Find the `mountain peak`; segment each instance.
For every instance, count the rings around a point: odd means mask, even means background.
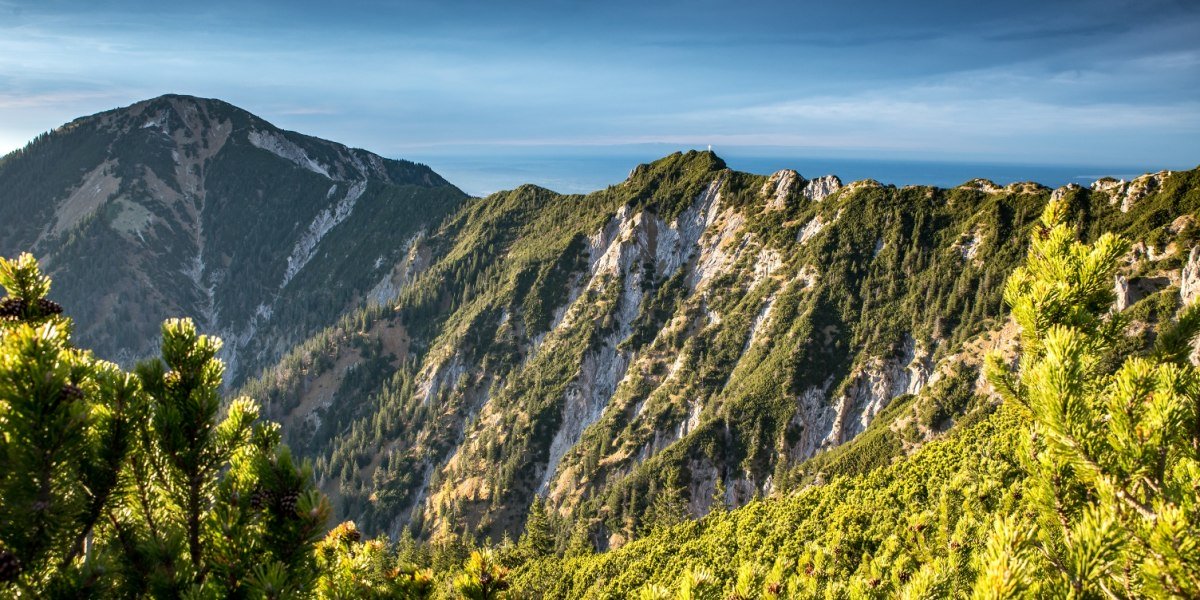
[[[727,169],[726,163],[712,151],[702,151],[690,150],[686,152],[678,151],[649,163],[639,164],[629,174],[626,183],[643,183],[649,180],[655,180],[665,178],[670,179],[714,173]]]
[[[0,240],[0,256],[32,250],[54,275],[64,274],[57,288],[62,299],[86,311],[74,314],[81,338],[106,358],[127,362],[147,355],[162,318],[190,315],[208,331],[225,337],[230,373],[237,376],[241,352],[269,360],[271,349],[244,347],[253,342],[249,333],[277,327],[288,337],[328,323],[302,314],[304,310],[341,311],[384,279],[401,249],[422,227],[458,205],[465,195],[426,166],[384,157],[337,143],[280,129],[242,109],[221,100],[168,94],[72,121],[0,161]],[[124,338],[112,338],[113,322],[126,323]],[[93,265],[99,256],[124,256],[122,260]],[[106,290],[103,298],[90,298],[88,290]]]

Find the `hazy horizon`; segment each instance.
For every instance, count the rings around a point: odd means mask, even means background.
[[[1032,181],[1053,188],[1072,183],[1086,186],[1098,179],[1108,177],[1127,180],[1145,173],[1163,170],[1185,170],[1195,168],[1197,164],[1156,165],[1050,164],[854,157],[813,155],[781,148],[724,148],[715,146],[711,149],[734,170],[764,175],[783,169],[792,169],[809,179],[825,175],[836,175],[845,182],[874,178],[885,185],[928,185],[949,188],[976,178],[989,179],[1001,185],[1016,182]],[[702,150],[706,147],[674,147],[659,145],[646,145],[641,147],[563,148],[558,153],[535,152],[497,156],[480,153],[414,155],[401,158],[425,164],[471,195],[482,196],[528,183],[563,193],[574,194],[595,191],[622,182],[636,165],[656,160],[676,151]]]

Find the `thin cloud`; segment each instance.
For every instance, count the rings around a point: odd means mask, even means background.
[[[816,98],[692,114],[692,120],[743,120],[771,124],[823,122],[833,127],[858,125],[887,126],[899,130],[933,130],[980,133],[1011,134],[1052,129],[1062,131],[1084,131],[1099,127],[1118,129],[1141,128],[1163,128],[1200,130],[1200,101],[1155,105],[1109,104],[1069,105],[1018,99],[904,100],[876,97],[859,98]]]
[[[272,113],[278,115],[293,116],[337,115],[340,112],[332,108],[318,107],[292,107],[273,110]]]
[[[82,103],[95,103],[103,101],[112,101],[124,98],[126,94],[109,91],[60,91],[56,92],[15,93],[11,92],[0,92],[0,110],[37,109],[43,109],[66,106],[76,106]]]

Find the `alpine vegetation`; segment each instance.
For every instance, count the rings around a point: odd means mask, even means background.
[[[767,175],[739,172],[711,152],[679,152],[635,167],[624,181],[589,194],[563,195],[530,184],[477,199],[468,197],[429,169],[279,129],[222,101],[170,95],[72,122],[0,160],[0,256],[0,353],[0,596],[67,598],[1192,598],[1200,596],[1200,308],[1200,169],[1059,187],[973,180],[951,188],[891,185],[783,170]]]

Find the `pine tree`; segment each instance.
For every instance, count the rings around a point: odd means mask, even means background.
[[[506,597],[509,586],[507,579],[508,570],[499,565],[494,554],[491,550],[473,551],[464,567],[464,572],[454,580],[454,588],[461,597],[468,600],[498,600]]]
[[[718,476],[715,481],[713,494],[711,500],[711,506],[710,511],[715,512],[719,514],[728,511],[729,507],[727,503],[727,488],[725,484],[724,479]]]
[[[718,580],[713,573],[703,568],[696,567],[689,569],[683,573],[679,580],[676,596],[676,600],[718,600],[721,596],[721,587]]]
[[[687,502],[683,495],[682,488],[678,480],[678,474],[672,473],[669,480],[665,486],[653,493],[651,504],[645,516],[642,528],[643,535],[648,535],[656,531],[668,528],[688,520]]]
[[[126,480],[125,518],[114,516],[112,530],[124,555],[129,592],[164,596],[188,592],[232,596],[254,592],[273,597],[310,588],[315,577],[311,547],[323,531],[329,511],[328,501],[313,487],[310,466],[295,466],[286,448],[281,447],[278,425],[258,421],[258,407],[248,398],[236,398],[222,410],[221,386],[223,366],[216,357],[221,341],[199,334],[190,319],[170,320],[163,324],[162,358],[138,365],[137,376],[150,399],[150,417],[139,424],[139,450],[133,455]]]
[[[9,295],[0,300],[0,596],[74,598],[114,595],[119,597],[276,598],[317,595],[321,597],[362,597],[351,582],[367,582],[361,590],[382,591],[379,597],[424,598],[430,588],[430,577],[395,560],[382,541],[348,541],[353,524],[341,526],[314,552],[330,512],[328,500],[313,486],[311,466],[297,463],[283,444],[277,424],[259,420],[258,406],[246,397],[225,402],[220,393],[223,366],[216,356],[221,342],[199,334],[190,320],[170,320],[163,325],[162,359],[142,363],[133,376],[70,345],[71,324],[58,305],[46,299],[51,286],[30,254],[11,261],[0,258],[0,283]]]
[[[136,379],[70,345],[71,322],[60,315],[62,308],[46,299],[51,281],[40,273],[34,256],[25,253],[13,262],[0,257],[0,283],[9,295],[0,301],[0,538],[0,593],[17,595],[72,597],[95,594],[103,584],[97,577],[104,569],[108,558],[90,550],[95,529],[115,489],[118,475],[131,443],[131,424],[138,420],[144,407]]]
[[[582,557],[590,555],[595,552],[595,546],[592,540],[590,529],[586,518],[579,517],[573,526],[564,555],[567,557]]]
[[[431,571],[417,569],[406,562],[400,554],[391,552],[385,538],[363,541],[353,522],[346,522],[331,530],[317,546],[316,553],[320,576],[317,585],[317,592],[323,598],[353,600],[391,599],[416,600],[429,597],[432,592],[433,580]]]
[[[999,519],[980,562],[984,566],[975,586],[976,598],[1059,597],[1069,598],[1200,597],[1200,378],[1185,358],[1188,344],[1200,327],[1200,309],[1189,307],[1175,324],[1159,334],[1157,349],[1149,356],[1114,355],[1127,323],[1125,315],[1109,311],[1114,299],[1111,283],[1119,261],[1130,246],[1108,233],[1089,246],[1076,241],[1066,221],[1063,202],[1050,202],[1043,216],[1043,229],[1034,237],[1026,265],[1012,274],[1003,295],[1022,331],[1022,357],[1015,375],[997,356],[988,361],[988,376],[1007,401],[1022,407],[1033,424],[1021,459],[1033,488],[1037,516]]]
[[[552,525],[545,509],[544,501],[539,498],[535,497],[530,508],[530,512],[525,525],[525,531],[519,544],[529,558],[538,558],[548,556],[555,552],[556,538]]]

